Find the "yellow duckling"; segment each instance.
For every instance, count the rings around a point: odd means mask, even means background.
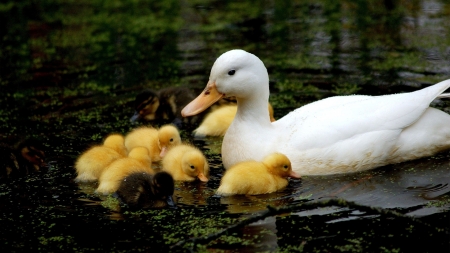
[[[210,136],[224,136],[226,132],[231,124],[236,114],[237,110],[237,104],[226,104],[228,105],[219,106],[206,115],[199,127],[193,131],[195,137]],[[275,121],[273,108],[269,102],[268,106],[271,123]]]
[[[136,147],[129,152],[128,157],[122,158],[115,161],[110,164],[103,172],[100,176],[99,181],[99,185],[96,191],[98,193],[107,194],[115,192],[119,187],[122,180],[128,175],[132,173],[139,172],[144,172],[152,174],[156,173],[151,167],[152,162],[148,150],[144,147]]]
[[[181,138],[178,130],[175,126],[171,125],[164,125],[159,129],[158,133],[159,145],[161,152],[160,151],[160,156],[161,158],[165,156],[169,148],[176,145],[181,144]]]
[[[201,151],[197,148],[193,146],[185,144],[181,144],[171,148],[164,157],[162,161],[162,170],[168,172],[173,176],[174,180],[185,181],[192,181],[197,178],[204,182],[208,182],[209,170],[209,166],[207,161],[205,157]]]
[[[120,134],[111,134],[104,140],[103,145],[95,146],[89,149],[81,155],[75,163],[75,167],[77,174],[75,181],[80,182],[85,182],[98,180],[103,170],[115,160],[122,158],[127,156],[127,152],[124,145],[124,137]]]
[[[179,132],[175,126],[171,125],[165,125],[159,129],[151,127],[140,127],[133,130],[125,136],[125,146],[129,152],[133,148],[141,146],[147,148],[150,154],[152,161],[156,162],[160,161],[167,151],[168,148],[181,143],[181,138]]]
[[[228,169],[222,178],[221,183],[216,193],[222,195],[243,194],[256,195],[269,193],[277,191],[287,186],[288,182],[287,177],[300,178],[299,175],[292,171],[291,162],[285,155],[278,153],[274,153],[265,157],[262,162],[250,161],[242,162],[235,165]]]

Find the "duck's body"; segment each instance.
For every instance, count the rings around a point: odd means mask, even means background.
[[[153,174],[155,173],[151,166],[152,162],[147,149],[144,147],[136,147],[129,152],[128,157],[123,158],[116,160],[109,165],[102,173],[99,178],[99,185],[96,191],[98,193],[105,194],[109,194],[115,192],[119,187],[122,180],[127,176],[133,173],[137,173],[142,172]]]
[[[237,110],[237,104],[226,104],[228,105],[219,106],[207,114],[202,121],[199,127],[193,131],[195,137],[210,136],[224,136],[226,132],[231,124],[236,114]],[[270,118],[271,122],[275,121],[273,114],[274,114],[272,106],[271,107],[270,102],[268,106]]]
[[[174,181],[171,175],[165,172],[157,172],[155,175],[143,172],[139,172],[137,173],[133,173],[125,177],[121,182],[117,192],[118,195],[122,201],[132,208],[142,208],[171,206],[175,206],[172,197],[174,190]]]
[[[197,113],[216,99],[225,96],[236,96],[238,103],[238,110],[235,118],[224,138],[222,146],[222,158],[224,166],[228,168],[239,162],[252,159],[260,161],[270,153],[279,152],[289,157],[294,171],[303,175],[318,175],[361,171],[389,164],[431,155],[437,152],[450,148],[450,115],[429,106],[430,102],[439,96],[450,86],[450,80],[410,93],[379,96],[364,96],[360,95],[332,97],[306,105],[271,123],[267,109],[269,95],[268,76],[265,66],[257,57],[242,50],[231,50],[217,59],[211,71],[210,81],[204,92],[182,111],[185,116]],[[197,103],[206,98],[207,102]]]
[[[128,151],[132,150],[133,148],[141,146],[147,148],[150,154],[151,158],[153,162],[159,162],[165,154],[168,148],[174,145],[181,143],[181,139],[178,131],[175,126],[170,125],[166,125],[158,129],[150,127],[141,127],[134,129],[126,135],[125,140],[125,145]]]
[[[200,180],[205,182],[208,181],[209,171],[209,166],[205,157],[201,151],[195,147],[185,144],[180,144],[170,149],[165,156],[162,161],[162,169],[167,172],[171,174],[174,180],[183,181],[192,181],[197,178]]]
[[[103,170],[114,161],[127,156],[127,152],[124,145],[124,137],[119,134],[112,134],[107,137],[104,142],[103,145],[95,146],[89,149],[80,156],[75,163],[75,167],[77,174],[75,181],[80,182],[85,182],[94,181],[98,180]]]
[[[254,195],[270,193],[283,189],[288,185],[287,177],[301,178],[297,174],[292,171],[291,163],[285,155],[277,153],[266,156],[262,162],[250,161],[241,162],[236,164],[226,171],[223,177],[222,177],[220,186],[217,191],[217,194],[222,195],[243,194]]]

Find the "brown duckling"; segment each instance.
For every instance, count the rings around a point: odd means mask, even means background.
[[[135,99],[135,113],[130,120],[131,122],[142,121],[172,122],[177,125],[180,123],[190,119],[184,119],[181,115],[181,109],[197,96],[189,89],[185,87],[168,87],[158,90],[160,91],[155,91],[147,89],[138,94]]]
[[[0,164],[2,169],[0,174],[0,178],[6,178],[25,175],[32,173],[41,171],[43,168],[47,166],[45,162],[45,149],[41,142],[37,140],[33,139],[29,139],[22,142],[15,148],[13,148],[5,143],[0,144]]]
[[[135,99],[135,114],[130,119],[131,122],[142,121],[146,122],[153,121],[160,124],[169,122],[181,129],[184,125],[182,124],[198,125],[205,115],[209,110],[194,117],[185,118],[181,116],[181,110],[191,101],[196,97],[196,93],[186,87],[166,87],[168,88],[163,88],[157,91],[146,89],[138,94]],[[231,102],[230,99],[222,99],[217,102],[217,105],[227,104]],[[236,103],[233,100],[232,103]]]
[[[171,148],[164,157],[162,161],[162,170],[168,172],[173,176],[174,180],[185,181],[192,181],[197,178],[204,182],[208,182],[209,170],[209,166],[205,156],[203,154],[199,149],[193,146],[185,144],[181,144]]]
[[[95,146],[89,149],[82,154],[77,160],[75,164],[75,167],[77,174],[75,181],[80,182],[85,182],[94,181],[98,180],[103,170],[114,161],[118,159],[123,158],[127,156],[127,152],[124,145],[124,139],[123,135],[119,134],[111,134],[104,139],[103,145]]]
[[[203,119],[201,123],[193,132],[195,137],[212,136],[224,136],[226,132],[231,124],[236,114],[237,110],[237,104],[227,104],[220,106],[218,106],[206,115]],[[275,121],[273,108],[269,102],[268,107],[271,122]]]
[[[252,161],[241,162],[233,166],[227,170],[222,178],[216,194],[223,195],[244,194],[253,195],[264,194],[274,192],[284,188],[288,185],[287,177],[300,178],[299,175],[292,171],[291,162],[284,154],[274,153],[273,154],[266,156],[262,162]]]
[[[161,207],[170,206],[174,208],[175,204],[172,197],[174,192],[174,181],[171,175],[166,172],[158,172],[154,175],[144,172],[138,172],[127,175],[122,181],[116,193],[122,201],[132,208],[140,208]]]
[[[125,140],[125,146],[129,151],[134,148],[139,146],[146,147],[150,154],[152,161],[156,162],[160,161],[170,147],[181,143],[181,138],[178,130],[175,126],[171,125],[165,125],[158,129],[151,127],[141,127],[134,129],[126,135]]]
[[[144,147],[135,147],[129,152],[128,157],[123,158],[116,160],[109,165],[102,173],[99,178],[99,185],[96,191],[97,193],[108,194],[115,192],[118,189],[121,182],[124,178],[132,173],[139,172],[144,172],[152,174],[156,172],[151,168],[152,162],[148,150]]]

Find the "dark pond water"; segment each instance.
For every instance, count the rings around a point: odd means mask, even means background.
[[[95,1],[24,0],[0,2],[0,87],[0,137],[2,142],[12,146],[25,139],[38,138],[45,147],[48,168],[44,173],[0,181],[0,252],[43,251],[132,251],[291,252],[444,252],[450,249],[450,153],[446,152],[435,156],[355,174],[309,177],[292,181],[284,191],[260,196],[214,197],[224,170],[220,157],[221,138],[192,139],[191,126],[182,130],[183,140],[192,142],[204,151],[212,167],[209,183],[177,183],[175,193],[178,209],[132,211],[120,209],[112,197],[97,196],[94,192],[96,184],[76,184],[73,163],[80,153],[112,132],[126,133],[134,127],[129,120],[133,113],[133,97],[144,88],[156,89],[172,86],[186,86],[198,92],[206,85],[212,63],[222,52],[239,47],[258,55],[268,67],[271,81],[271,101],[277,119],[303,104],[333,95],[360,94],[378,95],[415,90],[450,78],[450,1],[381,1],[369,0],[345,1],[263,1],[256,4],[252,1]],[[238,228],[215,240],[173,246],[183,240],[213,234],[267,210],[267,205],[291,209]],[[439,100],[431,105],[450,113],[449,101]],[[316,204],[330,199],[350,202]]]

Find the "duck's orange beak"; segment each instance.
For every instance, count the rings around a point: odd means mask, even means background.
[[[199,173],[197,177],[201,180],[199,181],[206,182],[208,181],[208,179],[203,173]]]
[[[297,173],[293,171],[291,171],[289,175],[289,177],[299,179],[302,177]]]
[[[160,156],[161,158],[165,156],[167,152],[167,147],[165,146],[164,145],[161,149]]]
[[[182,116],[184,117],[193,116],[200,113],[209,107],[213,104],[220,99],[225,96],[225,94],[219,93],[216,87],[216,85],[214,81],[209,81],[206,87],[201,94],[187,105],[185,106],[181,112]]]

